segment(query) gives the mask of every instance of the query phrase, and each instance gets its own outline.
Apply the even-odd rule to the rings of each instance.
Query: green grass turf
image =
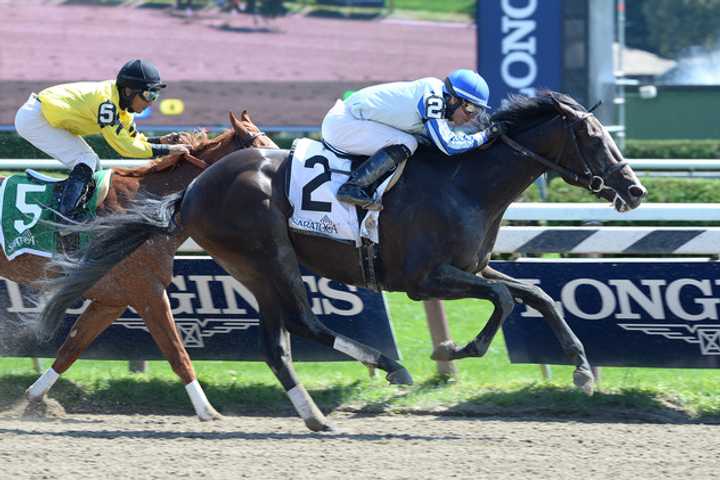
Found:
[[[635,420],[686,421],[720,421],[719,374],[714,370],[603,368],[599,390],[593,397],[587,397],[572,387],[571,367],[552,366],[552,381],[543,381],[536,365],[510,365],[501,334],[484,358],[457,361],[458,376],[455,381],[447,382],[437,376],[434,362],[429,359],[431,345],[422,304],[410,301],[404,294],[390,293],[388,297],[394,327],[405,365],[414,376],[415,385],[408,387],[388,386],[381,372],[371,379],[366,368],[355,362],[325,363],[296,363],[298,375],[324,411],[340,408],[368,411],[444,411],[451,414],[499,414],[568,416],[584,418],[625,418]],[[125,361],[86,361],[80,360],[65,374],[50,393],[71,412],[91,411],[190,414],[192,410],[182,386],[165,361],[152,361],[146,374],[130,374]],[[198,361],[194,366],[211,402],[224,413],[292,414],[292,409],[279,384],[265,365],[258,362],[224,362]],[[490,313],[490,304],[483,301],[464,300],[445,303],[452,336],[462,345],[478,333]],[[0,358],[0,408],[10,406],[20,398],[24,389],[36,378],[29,358]],[[43,360],[46,369],[51,360]]]

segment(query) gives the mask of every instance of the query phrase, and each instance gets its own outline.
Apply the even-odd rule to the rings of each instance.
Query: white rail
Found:
[[[705,222],[720,221],[720,204],[702,203],[681,204],[677,203],[646,203],[634,210],[624,213],[619,213],[607,204],[603,203],[513,203],[506,212],[504,219],[510,221],[583,221],[592,222],[620,221],[700,221]]]

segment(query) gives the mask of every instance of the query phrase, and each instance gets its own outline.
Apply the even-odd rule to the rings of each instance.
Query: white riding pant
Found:
[[[354,117],[342,100],[338,100],[323,119],[321,130],[322,138],[331,146],[345,153],[357,155],[371,155],[383,148],[391,145],[404,144],[413,154],[418,146],[418,141],[414,136],[403,131],[384,124],[368,120],[361,120]]]
[[[82,137],[73,134],[65,130],[51,126],[45,118],[41,109],[41,104],[38,100],[36,95],[32,94],[27,101],[18,110],[15,117],[15,129],[21,136],[37,148],[63,163],[68,169],[72,169],[78,164],[82,163],[88,165],[94,172],[98,164],[98,156]]]

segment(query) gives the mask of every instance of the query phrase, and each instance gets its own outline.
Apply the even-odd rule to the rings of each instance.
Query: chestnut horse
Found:
[[[507,135],[484,151],[472,151],[451,158],[429,149],[416,152],[393,190],[386,196],[380,223],[380,249],[374,275],[369,275],[355,246],[288,230],[288,219],[292,210],[285,190],[289,153],[282,150],[251,150],[235,152],[207,169],[185,191],[160,200],[149,198],[136,203],[126,214],[100,218],[82,228],[95,235],[81,260],[66,266],[66,274],[41,313],[41,323],[51,332],[73,302],[125,258],[138,255],[137,247],[151,238],[160,239],[167,235],[188,234],[234,277],[248,287],[258,300],[266,358],[305,424],[314,431],[332,428],[297,378],[292,363],[288,333],[304,335],[368,363],[378,363],[378,353],[329,330],[314,316],[298,269],[300,262],[319,274],[345,283],[405,292],[415,300],[475,298],[490,299],[495,309],[483,330],[462,349],[452,343],[439,346],[433,356],[445,360],[484,355],[496,333],[516,303],[524,303],[538,310],[553,330],[569,361],[575,366],[574,384],[590,395],[595,381],[582,344],[566,323],[554,301],[538,287],[501,274],[487,266],[505,209],[540,175],[550,168],[558,171],[567,183],[589,189],[622,212],[639,206],[646,192],[600,121],[570,97],[554,92],[543,92],[535,97],[512,97],[491,119],[507,124]],[[402,370],[390,372],[389,379],[398,383],[409,379]]]
[[[168,297],[165,290],[171,281],[174,252],[188,237],[180,232],[161,238],[140,247],[132,260],[123,263],[104,279],[103,284],[88,291],[83,297],[91,300],[87,308],[74,324],[59,350],[52,365],[25,393],[29,401],[41,401],[59,376],[67,370],[100,333],[106,329],[130,306],[138,312],[159,348],[185,386],[199,419],[205,421],[220,418],[219,413],[211,406],[198,382],[189,356],[175,327]],[[146,165],[133,169],[113,169],[108,195],[98,207],[98,215],[111,215],[123,210],[140,192],[162,196],[183,190],[204,168],[233,151],[251,146],[277,148],[273,141],[260,132],[250,119],[247,112],[243,112],[240,119],[230,112],[232,128],[210,140],[204,133],[194,134],[192,150],[189,156],[170,155],[150,162]],[[33,284],[45,278],[48,258],[25,254],[10,261],[3,255],[0,259],[0,276],[18,282]]]

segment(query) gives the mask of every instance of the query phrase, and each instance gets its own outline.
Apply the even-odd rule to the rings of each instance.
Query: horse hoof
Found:
[[[44,396],[34,401],[29,401],[21,415],[26,418],[57,418],[64,417],[66,412],[63,406],[56,400]]]
[[[591,372],[584,370],[576,369],[573,375],[574,384],[580,389],[588,396],[592,396],[594,392],[594,377]]]
[[[409,372],[406,368],[402,367],[392,372],[389,372],[386,376],[387,381],[391,384],[398,385],[413,385],[413,380]]]
[[[458,349],[457,345],[452,341],[445,341],[436,346],[436,347],[431,355],[431,359],[437,361],[450,361],[454,359]]]
[[[32,403],[33,402],[37,402],[42,401],[45,395],[44,394],[41,396],[37,397],[32,395],[31,392],[31,388],[29,388],[25,390],[24,395],[27,401]]]
[[[317,418],[310,418],[305,420],[305,424],[311,431],[316,432],[337,432],[338,430],[335,425],[328,421],[324,418],[321,419]]]
[[[198,414],[198,417],[201,422],[205,422],[222,420],[224,417],[218,412],[214,408],[210,407],[210,408],[205,410],[202,414]]]

